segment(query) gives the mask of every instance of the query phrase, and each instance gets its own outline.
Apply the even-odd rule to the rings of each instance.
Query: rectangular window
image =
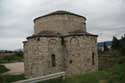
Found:
[[[52,67],[55,67],[56,66],[55,55],[53,54],[51,55]]]
[[[92,56],[92,65],[95,65],[95,59],[94,61],[95,55],[93,51]]]

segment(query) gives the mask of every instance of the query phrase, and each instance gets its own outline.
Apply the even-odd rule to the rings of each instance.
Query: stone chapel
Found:
[[[98,69],[98,60],[96,42],[97,44],[97,35],[91,34],[86,31],[86,18],[83,16],[75,14],[70,12],[64,11],[56,11],[46,15],[38,17],[39,18],[34,19],[34,34],[31,36],[27,37],[27,41],[24,41],[24,60],[25,74],[27,78],[35,77],[40,76],[46,75],[63,71],[65,72],[67,76],[82,74],[89,72],[97,71]]]

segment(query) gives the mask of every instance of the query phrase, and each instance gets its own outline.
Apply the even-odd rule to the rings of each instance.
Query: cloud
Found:
[[[51,12],[58,10],[65,10],[73,12],[77,14],[83,15],[83,16],[87,17],[87,31],[99,35],[98,41],[100,41],[111,40],[114,35],[118,37],[119,37],[124,34],[125,34],[125,10],[124,12],[125,4],[124,6],[125,1],[123,0],[10,0],[0,0],[0,19],[1,17],[0,24],[0,49],[12,49],[23,48],[22,40],[23,41],[24,41],[26,37],[32,35],[33,33],[33,19],[39,16],[44,15]]]

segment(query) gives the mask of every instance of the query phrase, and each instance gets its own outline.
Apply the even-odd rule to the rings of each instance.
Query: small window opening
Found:
[[[64,38],[62,36],[61,45],[64,45]]]
[[[72,60],[70,60],[69,63],[72,64]]]
[[[40,41],[40,38],[37,38],[37,41]]]
[[[95,59],[94,61],[95,55],[93,51],[92,56],[92,65],[95,65]]]
[[[52,63],[52,67],[55,67],[56,66],[55,55],[53,54],[51,55]]]

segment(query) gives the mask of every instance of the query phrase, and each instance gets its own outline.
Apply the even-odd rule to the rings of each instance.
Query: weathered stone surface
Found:
[[[79,16],[69,15],[53,15],[45,17],[39,19],[35,21],[34,30],[35,30],[35,34],[36,34],[42,31],[49,31],[58,32],[64,34],[68,33],[69,32],[76,31],[77,30],[86,31],[86,29],[85,18],[77,17]]]
[[[24,62],[25,70],[25,74],[28,78],[33,77],[44,75],[45,75],[58,72],[65,71],[67,76],[78,74],[84,74],[84,73],[96,71],[98,68],[98,61],[96,44],[97,36],[90,34],[89,35],[86,31],[85,19],[86,18],[75,15],[68,14],[64,12],[64,16],[62,13],[61,15],[57,13],[58,14],[50,15],[49,17],[49,15],[35,20],[35,33],[33,33],[37,36],[29,37],[28,39],[25,43],[24,41],[24,58],[25,58]],[[48,37],[47,34],[47,33],[53,32],[62,34],[58,36],[58,35],[51,36],[48,33],[49,36]],[[44,35],[40,34],[40,32],[46,32]],[[68,32],[73,32],[73,34],[71,33]]]

